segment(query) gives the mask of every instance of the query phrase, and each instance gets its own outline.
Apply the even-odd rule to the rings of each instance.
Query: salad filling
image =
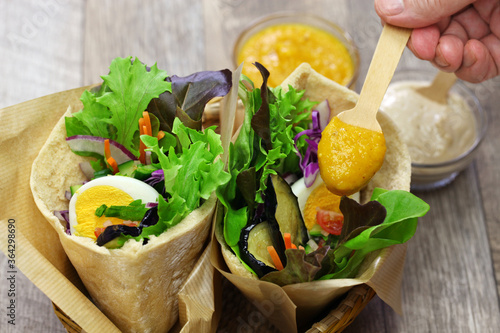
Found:
[[[223,149],[215,127],[202,128],[202,117],[205,106],[212,98],[225,96],[232,87],[230,70],[199,72],[186,77],[170,76],[155,65],[148,67],[135,58],[115,58],[111,63],[109,75],[102,76],[103,81],[101,85],[82,94],[83,109],[65,119],[67,142],[75,154],[94,158],[80,165],[87,178],[87,183],[74,185],[69,191],[70,203],[69,212],[57,212],[67,225],[67,233],[94,239],[97,245],[112,248],[120,248],[129,238],[146,244],[151,237],[159,235],[177,224],[191,212],[202,204],[220,186],[226,184],[230,177],[223,169],[223,162],[218,158]]]

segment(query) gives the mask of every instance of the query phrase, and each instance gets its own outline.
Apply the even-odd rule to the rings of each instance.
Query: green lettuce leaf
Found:
[[[168,137],[176,136],[181,146],[180,152],[177,153],[174,145],[160,147],[157,138],[144,135],[140,138],[157,159],[164,173],[166,199],[160,198],[158,209],[159,222],[155,225],[144,228],[140,237],[144,238],[153,235],[158,235],[169,228],[177,224],[191,212],[200,206],[202,200],[208,199],[213,192],[229,181],[230,175],[224,171],[223,161],[218,158],[222,151],[222,144],[219,136],[212,127],[206,129],[202,132],[187,127],[177,118],[173,121],[172,134],[166,133]],[[177,141],[169,139],[167,141],[173,143]]]
[[[92,135],[115,140],[115,131],[116,131],[108,121],[112,114],[110,110],[105,106],[97,102],[97,98],[101,96],[107,90],[107,86],[103,84],[97,90],[89,91],[87,90],[83,92],[80,98],[83,105],[83,109],[73,114],[73,117],[68,117],[65,119],[66,123],[67,136],[80,135]],[[75,124],[71,125],[73,121]]]
[[[112,139],[118,142],[135,155],[138,156],[139,138],[139,129],[138,122],[151,100],[158,97],[162,93],[171,91],[171,83],[165,80],[167,76],[166,72],[157,68],[156,64],[149,68],[136,58],[132,62],[132,57],[116,58],[112,61],[108,75],[102,76],[103,82],[98,88],[83,93],[81,98],[83,109],[66,118],[66,127],[67,137],[78,135],[88,135]],[[154,132],[158,131],[159,123],[157,117],[152,117],[152,125]]]
[[[300,173],[299,162],[299,157],[294,146],[294,139],[297,134],[309,128],[311,121],[311,110],[318,103],[303,98],[305,90],[298,91],[289,86],[286,92],[279,86],[273,89],[273,92],[276,97],[276,103],[270,107],[271,117],[271,128],[273,147],[280,147],[280,152],[282,157],[274,168],[278,173],[282,174],[286,172],[296,173]],[[308,145],[303,135],[296,144],[299,151],[303,156]]]
[[[337,266],[334,272],[322,276],[321,279],[342,278],[354,277],[357,273],[360,265],[368,253],[394,245],[404,243],[411,239],[416,231],[418,218],[424,216],[430,208],[429,205],[419,198],[409,192],[400,190],[386,191],[380,189],[375,191],[372,199],[377,201],[385,208],[387,213],[385,219],[381,224],[370,227],[362,231],[357,235],[352,235],[352,238],[348,239],[341,244],[334,250],[335,256],[335,262]]]
[[[97,102],[109,108],[112,117],[107,120],[116,128],[116,141],[122,144],[134,154],[138,155],[138,141],[134,140],[134,136],[139,132],[138,122],[149,103],[153,98],[157,98],[161,93],[171,90],[171,83],[166,81],[167,76],[166,72],[157,68],[156,64],[150,67],[149,71],[137,58],[132,62],[130,57],[126,58],[118,58],[114,59],[110,66],[110,73],[102,78],[111,91],[105,93],[96,99]]]

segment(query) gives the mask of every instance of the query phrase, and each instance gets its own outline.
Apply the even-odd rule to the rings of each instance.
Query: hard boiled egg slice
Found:
[[[318,173],[316,180],[310,187],[306,187],[305,184],[304,178],[300,179],[291,186],[293,192],[296,196],[298,200],[298,204],[304,220],[307,229],[310,230],[316,223],[316,214],[318,208],[325,209],[331,211],[340,212],[339,207],[341,197],[334,194],[329,191]],[[349,197],[359,202],[359,191]]]
[[[94,232],[96,228],[102,228],[105,222],[109,221],[113,224],[123,224],[124,221],[118,218],[108,217],[103,216],[99,217],[95,214],[96,210],[104,204],[109,207],[113,205],[125,206],[138,199],[142,200],[142,203],[156,203],[160,194],[153,187],[137,179],[118,175],[97,178],[86,183],[75,192],[70,201],[69,206],[69,215],[71,234],[96,239]]]

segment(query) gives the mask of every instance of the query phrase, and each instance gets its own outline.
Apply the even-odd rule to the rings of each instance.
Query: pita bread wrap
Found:
[[[152,211],[157,212],[156,222],[142,225],[146,217],[142,218],[141,224],[131,226],[141,233],[150,226],[162,226],[161,232],[149,233],[143,238],[125,240],[122,247],[110,249],[96,244],[95,238],[67,234],[67,228],[53,212],[69,209],[65,193],[71,186],[83,183],[87,179],[80,167],[80,163],[90,159],[75,154],[66,141],[68,120],[76,119],[70,107],[56,125],[32,166],[31,187],[35,202],[39,209],[57,232],[62,246],[93,300],[106,316],[123,332],[166,332],[178,321],[178,293],[198,260],[207,244],[216,202],[215,193],[210,194],[223,179],[220,173],[212,173],[212,168],[204,170],[212,176],[209,187],[202,188],[206,183],[199,170],[204,166],[222,169],[222,162],[218,160],[219,151],[212,151],[217,145],[218,136],[211,129],[203,134],[199,131],[192,129],[174,133],[186,135],[179,139],[182,147],[170,145],[163,151],[156,136],[143,135],[140,140],[154,139],[156,146],[145,144],[156,149],[150,157],[153,162],[158,158],[157,163],[142,163],[162,172],[163,178],[159,184],[164,192],[158,190],[155,197],[158,204],[154,209],[146,206],[146,215]],[[189,77],[183,78],[175,77],[176,83],[197,85]],[[159,210],[171,217],[170,227],[165,227]],[[191,210],[184,204],[188,199],[173,191],[180,187],[189,198]],[[131,65],[130,57],[119,61],[127,66],[139,66],[138,60]],[[126,230],[128,220],[137,221],[131,218],[122,218],[120,227]],[[100,200],[92,199],[98,205],[110,196],[106,191]],[[173,171],[165,168],[164,160],[178,168]],[[206,148],[208,144],[201,135],[211,136],[210,149]],[[182,202],[174,208],[167,206],[168,201]],[[215,74],[206,72],[197,75],[205,78],[204,74],[211,79]],[[223,92],[217,91],[211,95],[225,94],[229,88],[225,86]],[[87,191],[83,185],[81,193],[75,192],[73,199]],[[189,166],[180,162],[182,156],[189,161]],[[140,94],[147,84],[141,84],[137,89]],[[192,146],[205,148],[193,152]],[[176,216],[184,216],[181,221],[174,220]],[[201,150],[204,157],[193,154]],[[175,86],[169,94],[177,94]],[[192,173],[175,171],[190,169]],[[107,181],[108,175],[97,179]],[[163,174],[171,171],[170,178]],[[149,75],[149,71],[143,70],[144,75]],[[185,133],[197,133],[190,137]],[[189,99],[189,95],[184,93],[183,97]],[[143,107],[137,107],[142,114]],[[138,179],[128,179],[139,183]],[[83,112],[87,106],[84,101]],[[174,127],[179,119],[175,118]],[[70,221],[72,212],[70,203]],[[174,196],[177,201],[169,199]],[[95,207],[90,214],[94,215]]]
[[[387,115],[381,111],[376,115],[382,128],[386,142],[387,149],[383,165],[367,185],[360,193],[360,203],[368,202],[374,188],[378,187],[388,190],[402,190],[409,191],[411,175],[411,160],[406,146],[401,139],[398,128]],[[298,90],[305,90],[304,98],[314,101],[320,101],[327,100],[331,109],[331,118],[343,111],[353,108],[359,98],[357,93],[325,77],[313,70],[309,64],[303,62],[281,85],[286,91],[289,85]],[[241,262],[225,243],[220,223],[216,229],[217,237],[222,244],[222,254],[231,272],[237,275],[257,279]]]
[[[310,327],[311,321],[317,319],[327,306],[354,286],[366,283],[375,290],[380,297],[398,312],[400,312],[400,287],[407,244],[399,244],[370,253],[365,257],[354,278],[339,278],[281,285],[260,280],[243,265],[226,241],[222,214],[218,214],[215,226],[215,236],[218,241],[215,246],[223,258],[212,256],[212,264],[228,279],[256,306],[265,308],[269,316],[266,316],[276,327],[285,332],[297,331],[300,326]],[[401,139],[397,126],[383,113],[379,111],[378,119],[385,135],[387,150],[382,167],[360,193],[360,202],[363,204],[370,200],[375,188],[382,188],[386,190],[404,190],[395,192],[409,194],[411,169],[409,152]],[[354,107],[358,97],[356,93],[328,79],[316,72],[307,64],[301,64],[281,85],[285,90],[290,85],[297,90],[305,90],[304,98],[319,102],[328,99],[332,117],[342,111]],[[426,204],[422,203],[423,212],[426,208]]]
[[[146,245],[133,241],[126,242],[122,248],[110,250],[96,245],[93,239],[67,235],[60,220],[54,215],[54,211],[67,209],[68,203],[64,193],[69,186],[83,182],[85,178],[78,165],[86,158],[74,154],[65,141],[64,116],[56,126],[34,162],[31,177],[31,186],[35,202],[42,213],[58,233],[64,249],[92,298],[100,309],[124,332],[166,332],[177,320],[177,293],[188,276],[206,244],[210,229],[215,205],[215,195],[206,201],[177,225],[159,236],[151,239]],[[69,109],[65,117],[71,113]]]

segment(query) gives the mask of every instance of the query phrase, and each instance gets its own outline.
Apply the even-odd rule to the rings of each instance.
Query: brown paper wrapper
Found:
[[[337,300],[355,286],[365,284],[374,289],[378,296],[397,312],[401,314],[401,298],[400,289],[406,252],[406,244],[393,246],[373,253],[364,260],[360,273],[356,278],[318,281],[289,285],[283,287],[267,282],[232,274],[228,268],[221,254],[221,244],[217,241],[217,237],[212,238],[212,247],[211,262],[221,274],[237,287],[250,302],[265,315],[274,326],[284,332],[295,332],[311,325],[330,306]],[[282,87],[288,87],[289,84],[299,90],[306,89],[305,97],[313,101],[320,101],[328,99],[333,112],[333,116],[344,110],[352,108],[356,103],[358,95],[354,92],[327,79],[316,72],[307,64],[302,64],[282,83]],[[396,131],[390,134],[395,140],[392,152],[388,150],[388,154],[398,154],[398,158],[386,157],[390,163],[385,163],[378,175],[373,178],[370,185],[362,192],[362,202],[370,197],[372,188],[379,186],[388,189],[398,189],[409,190],[410,174],[410,161],[406,147],[399,138],[399,133]],[[387,128],[392,131],[396,126],[389,120],[382,117],[382,122],[388,124]],[[217,218],[217,226],[222,216],[219,210]]]
[[[363,273],[356,278],[319,281],[298,284],[281,287],[275,284],[232,274],[227,267],[220,253],[221,249],[218,241],[214,238],[211,245],[212,251],[210,259],[215,268],[226,278],[241,291],[244,296],[277,328],[284,332],[295,332],[320,320],[318,316],[322,314],[326,308],[348,292],[354,286],[366,284],[373,288],[380,298],[395,310],[398,314],[402,314],[401,305],[401,294],[400,289],[406,252],[406,244],[393,246],[375,253],[365,259],[363,265],[360,269]]]
[[[215,332],[220,314],[215,311],[217,301],[220,305],[220,300],[216,300],[216,295],[220,295],[220,292],[216,293],[215,291],[220,291],[221,285],[220,275],[216,273],[215,269],[210,262],[212,247],[208,245],[179,294],[179,323],[181,327],[181,333],[194,332]]]
[[[80,95],[91,86],[61,92],[29,101],[0,110],[1,135],[0,140],[0,157],[3,162],[3,167],[0,171],[3,189],[0,193],[1,210],[0,223],[0,248],[8,257],[8,222],[14,221],[16,229],[16,269],[20,270],[43,292],[48,296],[59,310],[85,332],[119,332],[115,325],[91,302],[81,281],[63,249],[56,232],[39,211],[33,199],[30,187],[30,177],[32,164],[53,128],[69,106],[77,110],[81,109]],[[197,332],[201,329],[206,332],[214,331],[217,323],[214,316],[215,311],[214,286],[214,270],[209,261],[209,247],[207,247],[179,294],[180,317],[178,324],[172,331]]]

